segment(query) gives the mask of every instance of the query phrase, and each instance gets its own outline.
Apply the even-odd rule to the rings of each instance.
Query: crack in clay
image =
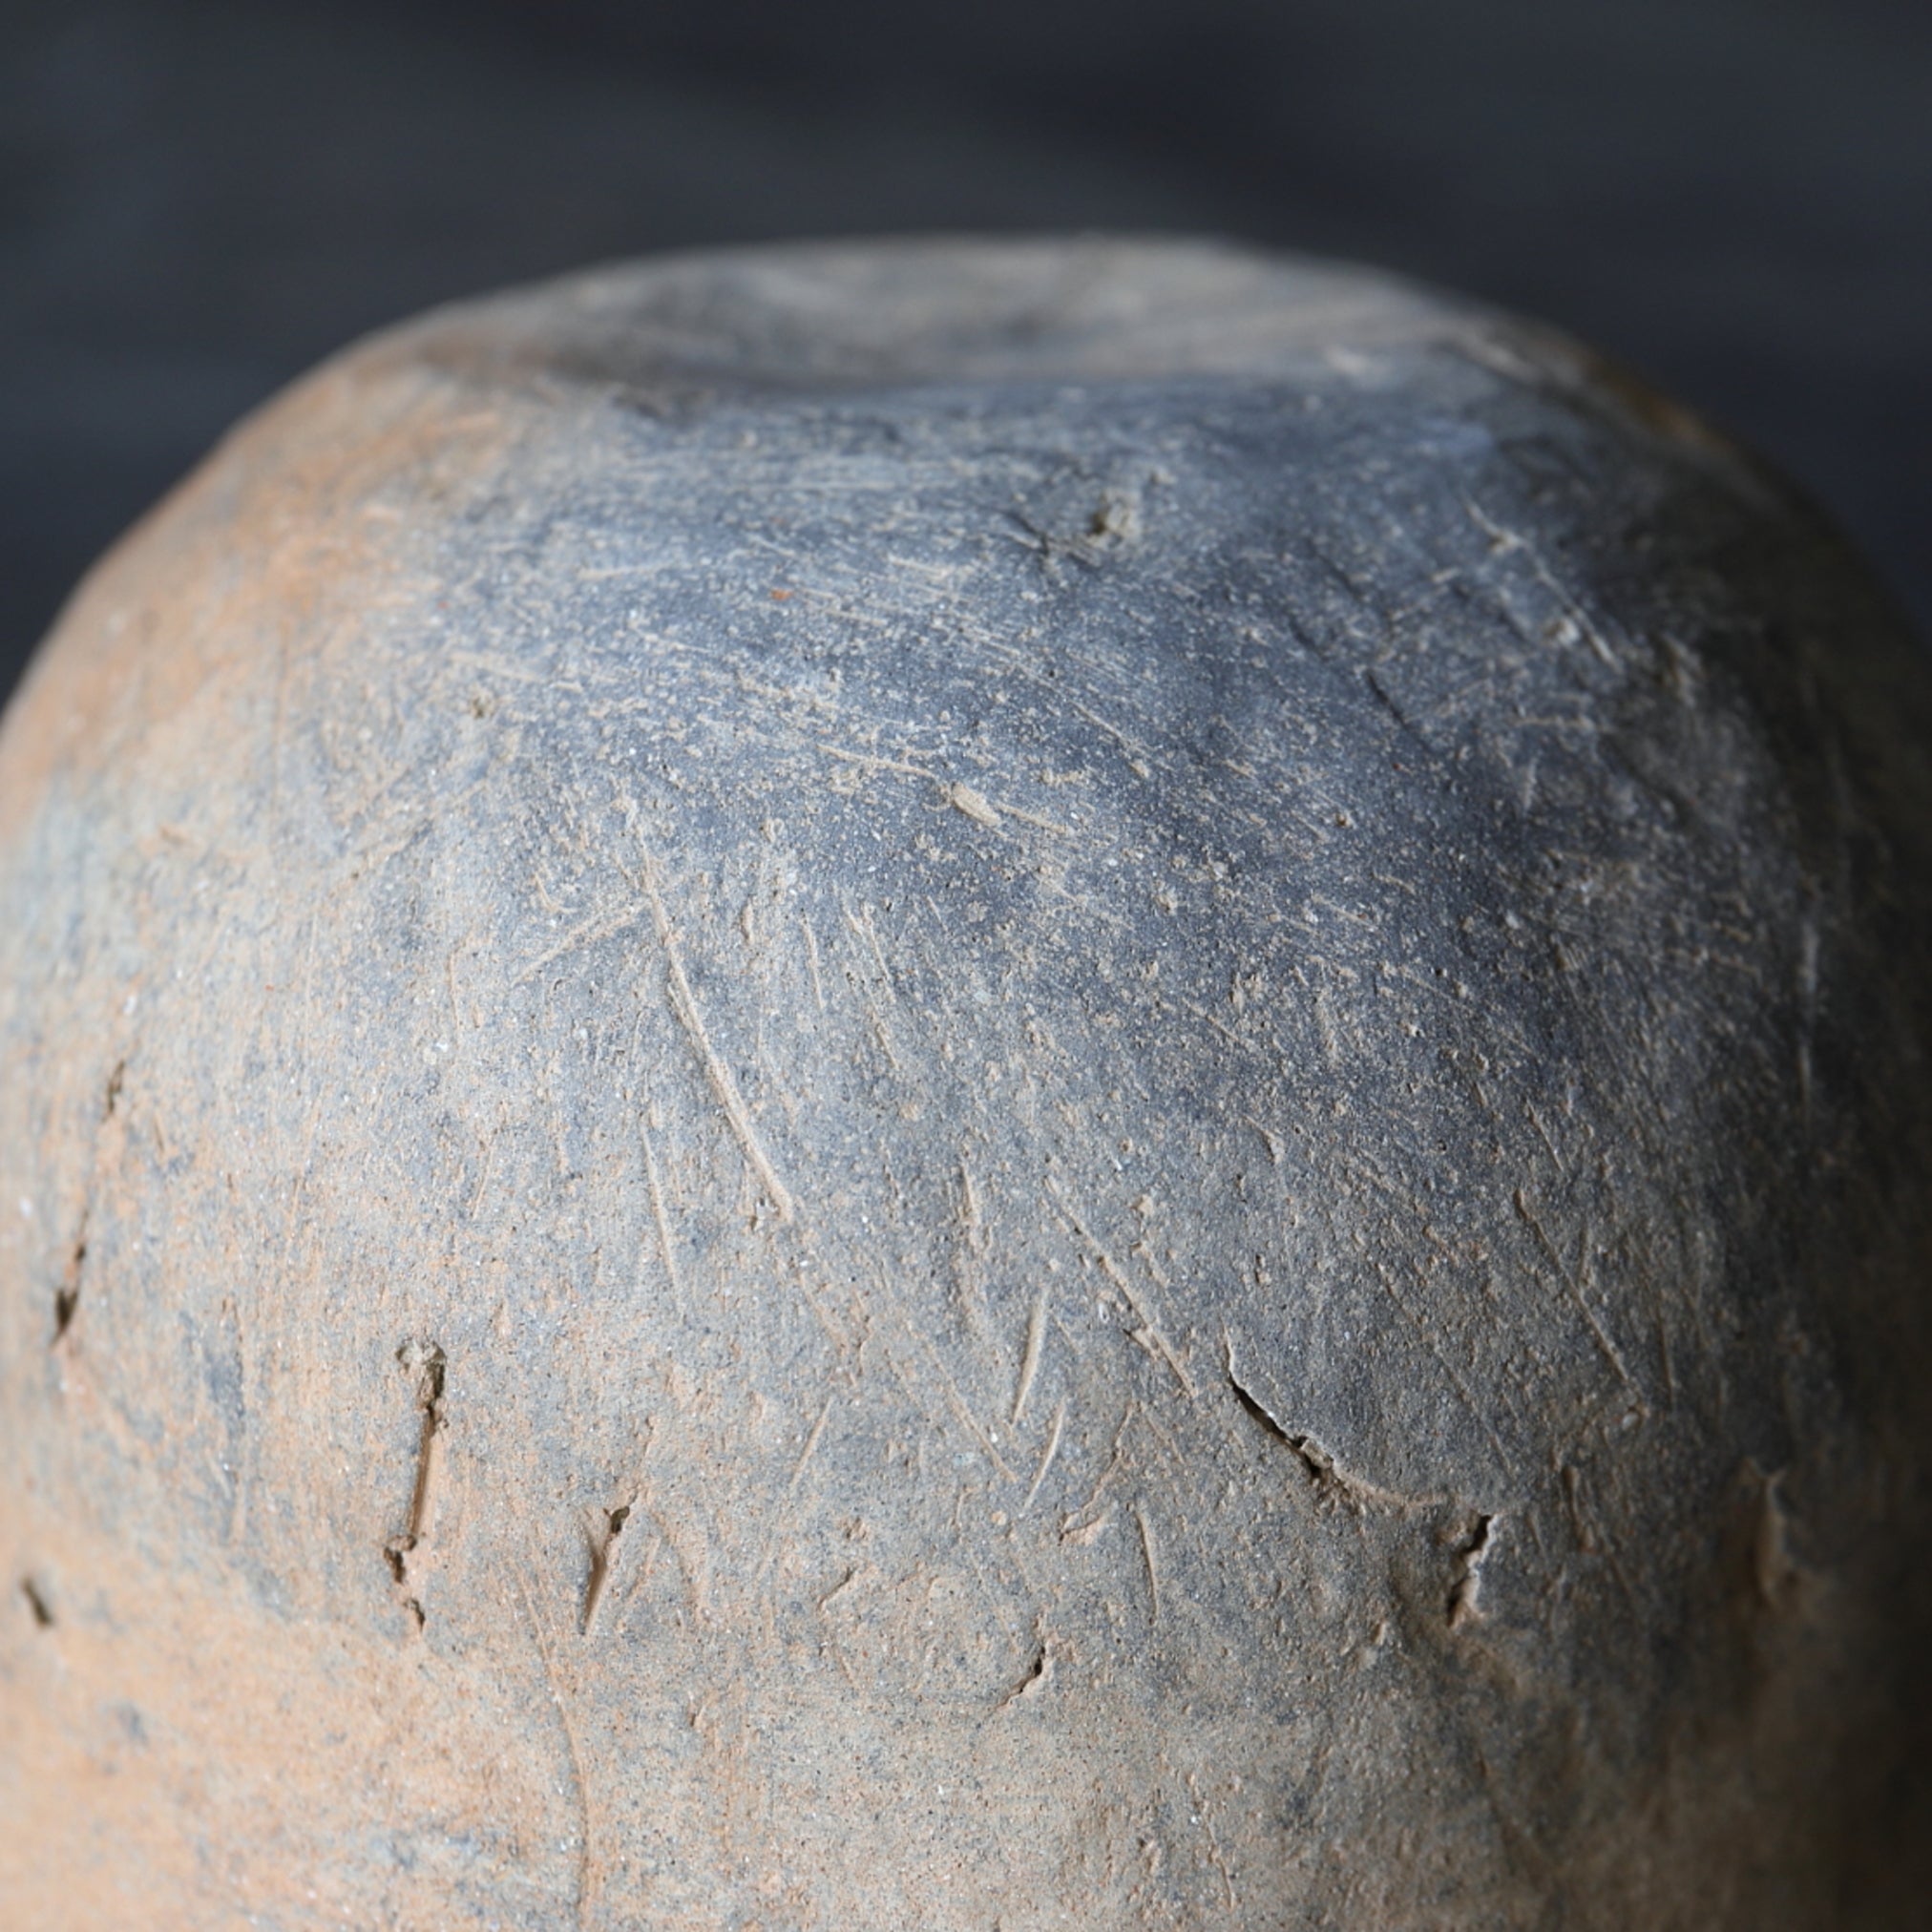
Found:
[[[66,1337],[77,1313],[81,1296],[84,1270],[89,1252],[88,1230],[91,1208],[83,1208],[78,1229],[60,1285],[53,1296],[54,1326],[51,1345],[57,1347]]]
[[[1041,1638],[1032,1665],[1017,1685],[1002,1697],[998,1708],[1003,1711],[1023,1700],[1031,1698],[1041,1692],[1051,1684],[1054,1672],[1054,1660],[1052,1645],[1049,1639]]]
[[[92,1211],[92,1188],[82,1208],[78,1225],[61,1281],[52,1297],[53,1329],[50,1346],[59,1348],[72,1328],[80,1305],[84,1270],[89,1253],[89,1227]],[[127,1061],[124,1057],[114,1065],[106,1082],[99,1125],[104,1129],[116,1114],[125,1084]],[[101,1153],[97,1129],[94,1164],[96,1184],[100,1174]]]
[[[1293,1433],[1282,1424],[1235,1376],[1229,1348],[1227,1380],[1241,1408],[1262,1430],[1295,1455],[1318,1488],[1330,1489],[1359,1508],[1364,1500],[1407,1508],[1443,1502],[1442,1498],[1406,1498],[1355,1480],[1337,1468],[1333,1458],[1310,1435]],[[1445,1622],[1453,1631],[1479,1618],[1482,1567],[1493,1551],[1499,1514],[1477,1512],[1472,1526],[1455,1553],[1450,1590],[1445,1605]]]
[[[1338,1471],[1333,1459],[1311,1435],[1294,1433],[1277,1419],[1250,1389],[1239,1380],[1232,1368],[1230,1348],[1228,1384],[1243,1411],[1268,1435],[1290,1450],[1300,1462],[1316,1486],[1333,1485],[1346,1495],[1356,1487]]]
[[[604,1513],[604,1523],[600,1534],[593,1541],[590,1570],[586,1586],[581,1622],[582,1633],[587,1637],[593,1634],[598,1610],[616,1564],[619,1539],[631,1516],[635,1498]]]
[[[1478,1513],[1471,1532],[1457,1552],[1451,1590],[1446,1605],[1446,1622],[1452,1630],[1480,1616],[1480,1600],[1482,1567],[1494,1548],[1496,1526],[1500,1520],[1495,1514]]]
[[[408,1528],[386,1541],[383,1550],[398,1603],[410,1616],[419,1634],[427,1621],[419,1591],[411,1587],[408,1560],[420,1545],[429,1529],[438,1455],[438,1439],[444,1426],[443,1402],[447,1363],[440,1346],[407,1343],[395,1354],[399,1365],[416,1373],[416,1405],[422,1418]]]
[[[1356,1510],[1376,1506],[1403,1512],[1442,1505],[1451,1500],[1438,1493],[1410,1494],[1387,1489],[1347,1472],[1311,1433],[1294,1431],[1280,1421],[1234,1372],[1231,1341],[1224,1340],[1227,1382],[1241,1408],[1265,1433],[1294,1454],[1319,1494],[1339,1500]]]

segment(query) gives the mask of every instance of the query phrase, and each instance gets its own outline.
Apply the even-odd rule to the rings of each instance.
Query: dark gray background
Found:
[[[1396,265],[1554,319],[1626,358],[1778,458],[1858,535],[1925,627],[1932,612],[1932,8],[1922,0],[982,0],[952,7],[869,0],[718,0],[663,8],[599,0],[5,0],[0,6],[0,690],[91,558],[239,413],[344,339],[436,300],[638,250],[788,235],[917,229],[1203,228]]]

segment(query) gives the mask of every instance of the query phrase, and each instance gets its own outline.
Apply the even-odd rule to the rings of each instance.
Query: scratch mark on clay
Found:
[[[577,1794],[579,1823],[578,1870],[573,1917],[581,1929],[587,1922],[586,1915],[593,1904],[595,1870],[591,1791],[586,1773],[584,1755],[564,1692],[551,1639],[545,1635],[544,1620],[521,1573],[514,1579],[559,1721]]]
[[[793,1469],[788,1487],[788,1494],[795,1493],[806,1469],[811,1460],[819,1445],[834,1404],[834,1398],[828,1396],[808,1437]]]
[[[1807,912],[1800,926],[1797,975],[1799,1020],[1796,1047],[1796,1068],[1802,1119],[1808,1130],[1812,1124],[1814,1102],[1814,1041],[1816,1028],[1819,940],[1818,926],[1814,913]]]
[[[640,1127],[646,1168],[647,1189],[654,1223],[666,1273],[674,1300],[682,1303],[682,1295],[672,1237],[664,1204],[649,1126],[641,1118]]]
[[[1637,1600],[1631,1581],[1618,1552],[1614,1539],[1600,1533],[1595,1512],[1588,1507],[1583,1480],[1583,1471],[1574,1464],[1564,1463],[1560,1468],[1562,1485],[1580,1554],[1603,1559],[1628,1604],[1634,1606]]]
[[[1582,1473],[1572,1464],[1564,1463],[1560,1466],[1561,1486],[1577,1547],[1584,1555],[1597,1554],[1599,1547],[1590,1518],[1586,1509],[1582,1489]]]
[[[841,1580],[818,1598],[816,1606],[822,1612],[847,1590],[852,1586],[858,1578],[858,1569],[854,1566],[848,1566]]]
[[[1238,1909],[1238,1899],[1225,1857],[1212,1824],[1208,1804],[1204,1798],[1194,1774],[1190,1771],[1186,1780],[1195,1814],[1200,1820],[1208,1841],[1209,1859],[1221,1876],[1227,1906],[1231,1911]]]
[[[880,1011],[871,999],[861,993],[859,998],[882,1055],[894,1073],[904,1073],[904,1064],[897,1053],[890,1031]]]
[[[1015,1473],[1003,1459],[990,1431],[983,1427],[931,1348],[921,1336],[928,1356],[938,1370],[941,1383],[949,1405],[979,1444],[993,1466],[1004,1480],[1016,1480]]]
[[[1106,1489],[1124,1465],[1127,1435],[1139,1413],[1139,1404],[1130,1398],[1116,1430],[1107,1463],[1102,1470],[1085,1501],[1062,1519],[1060,1541],[1090,1544],[1112,1519],[1111,1506],[1102,1512],[1100,1507]]]
[[[1518,1187],[1514,1196],[1514,1205],[1519,1215],[1530,1228],[1573,1300],[1602,1353],[1626,1385],[1634,1389],[1636,1385],[1619,1353],[1586,1298],[1581,1285],[1560,1255],[1523,1190]]]
[[[1039,1368],[1043,1347],[1047,1311],[1048,1290],[1042,1286],[1036,1299],[1029,1320],[1024,1351],[1011,1418],[1016,1426],[1020,1420]]]
[[[602,939],[616,936],[635,928],[640,916],[634,909],[586,922],[572,931],[556,944],[520,970],[513,983],[519,986],[525,984],[551,964]]]
[[[1060,1444],[1066,1415],[1066,1401],[1064,1396],[1056,1410],[1045,1444],[1031,1485],[1018,1513],[1024,1515],[1031,1507],[1044,1482]]]
[[[55,1618],[47,1595],[32,1576],[22,1577],[18,1586],[21,1597],[35,1626],[43,1629],[53,1628]]]
[[[843,909],[848,923],[853,933],[867,941],[873,959],[877,965],[880,980],[889,998],[897,998],[890,965],[887,960],[872,915],[873,908],[867,902],[855,914],[849,906]]]
[[[1584,637],[1602,662],[1614,671],[1623,668],[1620,661],[1584,606],[1552,571],[1543,555],[1525,536],[1494,521],[1472,499],[1464,498],[1466,508],[1473,521],[1489,536],[1491,555],[1499,557],[1520,553],[1526,557],[1533,573],[1559,604],[1572,627],[1565,641]]]
[[[1525,1102],[1525,1111],[1549,1152],[1559,1173],[1567,1176],[1567,1166],[1541,1116],[1533,1103]]]
[[[953,782],[942,787],[946,802],[965,816],[989,829],[999,829],[1004,818],[1010,818],[1053,835],[1063,837],[1072,835],[1070,828],[1021,809],[1005,801],[993,801],[975,788],[960,782]]]
[[[944,788],[947,802],[964,816],[989,829],[997,829],[1000,823],[1000,814],[979,791],[962,783],[953,783]]]
[[[996,809],[1003,815],[1058,837],[1070,837],[1074,835],[1073,828],[1026,811],[1004,800],[993,801]]]
[[[940,773],[911,762],[853,752],[821,742],[818,748],[834,758],[868,770],[886,771],[919,779],[934,787],[945,804],[988,830],[999,830],[1008,817],[1060,837],[1071,836],[1071,828],[1025,811],[1002,801],[994,801],[972,786],[944,778]]]
[[[464,650],[454,650],[448,653],[449,661],[513,682],[532,685],[550,686],[553,681],[547,672],[534,671],[491,655]]]
[[[1150,764],[1151,752],[1084,705],[1075,703],[1072,707],[1082,717],[1115,742],[1123,751],[1129,768],[1136,776],[1145,779],[1151,776]]]
[[[969,1250],[975,1253],[983,1252],[987,1244],[987,1237],[976,1188],[971,1170],[962,1153],[960,1161],[961,1205],[961,1221],[966,1231]]]
[[[1159,1570],[1153,1534],[1143,1504],[1136,1502],[1133,1511],[1138,1528],[1150,1593],[1150,1622],[1159,1623],[1161,1616],[1161,1599]]]
[[[603,1512],[604,1522],[592,1540],[591,1562],[585,1591],[581,1622],[582,1634],[586,1637],[593,1635],[599,1607],[616,1566],[620,1538],[628,1522],[636,1499],[634,1493],[614,1509]]]
[[[1653,1316],[1659,1360],[1661,1382],[1667,1406],[1673,1409],[1678,1399],[1673,1359],[1669,1336],[1663,1286],[1653,1278],[1652,1283],[1654,1302]]]
[[[806,938],[808,966],[818,1011],[823,1016],[827,1010],[822,977],[818,944],[815,932],[809,920],[802,917],[801,922]]]
[[[982,1425],[960,1392],[932,1342],[901,1314],[897,1326],[905,1340],[925,1358],[948,1408],[976,1442],[998,1476],[1005,1481],[1018,1481],[1016,1474],[1000,1454],[994,1434]],[[930,1417],[932,1413],[921,1398],[917,1378],[911,1372],[911,1355],[902,1361],[896,1350],[890,1350],[885,1359],[913,1403]]]
[[[1084,1522],[1078,1521],[1078,1513],[1063,1519],[1059,1541],[1083,1547],[1091,1545],[1108,1527],[1114,1520],[1114,1510],[1109,1506]]]
[[[647,859],[642,878],[665,960],[674,1007],[703,1063],[708,1081],[746,1158],[763,1185],[780,1222],[790,1222],[795,1216],[794,1203],[763,1146],[730,1070],[720,1058],[702,1020],[650,864]]]
[[[1333,1003],[1327,989],[1321,986],[1314,992],[1312,1006],[1325,1059],[1332,1068],[1340,1068],[1344,1059],[1344,1047],[1335,1019]]]
[[[1110,1284],[1119,1291],[1144,1325],[1146,1338],[1142,1344],[1166,1362],[1190,1400],[1198,1394],[1182,1359],[1165,1334],[1146,1298],[1141,1293],[1050,1181],[1046,1188],[1056,1207],[1075,1233],[1086,1244]]]
[[[1759,1492],[1752,1540],[1752,1564],[1754,1580],[1760,1600],[1767,1608],[1777,1608],[1789,1601],[1803,1573],[1792,1551],[1787,1508],[1778,1491],[1784,1471],[1762,1474],[1754,1461],[1746,1461],[1747,1475],[1755,1477]]]
[[[1384,1292],[1423,1342],[1464,1408],[1482,1430],[1495,1453],[1499,1470],[1509,1467],[1509,1458],[1486,1406],[1479,1402],[1473,1391],[1443,1351],[1433,1328],[1408,1302],[1386,1267],[1378,1264],[1376,1271]]]
[[[886,770],[914,777],[935,785],[941,782],[936,773],[909,762],[858,753],[820,742],[818,748],[835,759],[872,770]]]

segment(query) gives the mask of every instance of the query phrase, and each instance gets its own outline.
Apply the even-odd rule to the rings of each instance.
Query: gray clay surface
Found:
[[[1912,1923],[1925,1698],[1932,683],[1861,569],[1782,483],[1572,344],[1375,277],[1201,244],[1085,242],[776,249],[623,267],[441,312],[348,351],[240,430],[78,593],[0,741],[0,1885],[30,1925],[250,1926],[859,1928],[1808,1928]]]

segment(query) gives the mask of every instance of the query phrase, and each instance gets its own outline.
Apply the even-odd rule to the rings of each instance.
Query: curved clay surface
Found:
[[[1902,1926],[1923,1885],[1926,1460],[1932,691],[1880,598],[1807,508],[1716,439],[1557,339],[1371,276],[1177,242],[771,249],[620,268],[436,314],[345,354],[241,429],[84,585],[7,722],[0,750],[0,1896],[17,1927],[1436,1928]]]

